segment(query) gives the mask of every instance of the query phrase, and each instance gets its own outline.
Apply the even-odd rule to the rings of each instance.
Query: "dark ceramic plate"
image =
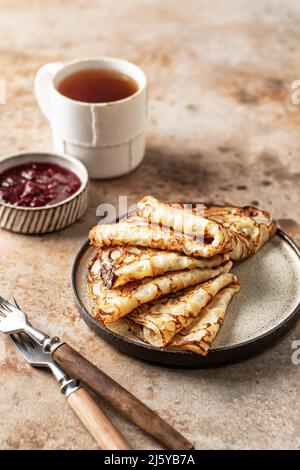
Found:
[[[88,241],[82,246],[75,259],[72,271],[72,287],[76,305],[82,317],[89,326],[93,330],[102,338],[123,352],[141,359],[164,365],[184,368],[197,367],[218,366],[245,359],[260,352],[274,343],[284,336],[300,316],[300,251],[296,244],[282,231],[278,230],[273,239],[262,248],[258,254],[242,262],[235,264],[232,270],[241,280],[241,290],[233,299],[229,306],[221,329],[207,356],[203,357],[190,352],[156,348],[143,343],[134,337],[123,320],[119,320],[108,327],[103,325],[94,319],[91,313],[92,309],[92,304],[87,294],[86,283],[86,272],[88,263],[95,253],[95,248],[90,246]]]

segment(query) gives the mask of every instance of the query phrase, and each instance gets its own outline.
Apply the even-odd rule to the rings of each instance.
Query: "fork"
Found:
[[[126,441],[99,407],[86,390],[75,380],[69,377],[53,360],[51,353],[44,351],[42,346],[37,344],[29,337],[25,334],[12,334],[9,336],[19,352],[28,363],[34,367],[44,367],[49,368],[60,385],[61,392],[65,395],[70,406],[103,450],[126,450],[130,449]]]
[[[14,298],[15,305],[10,303],[2,297],[0,297],[0,332],[9,334],[16,333],[25,332],[35,341],[40,345],[44,352],[51,353],[55,363],[59,364],[67,373],[79,379],[93,390],[102,398],[114,408],[122,413],[125,417],[145,431],[151,436],[156,439],[169,449],[182,450],[190,450],[194,448],[193,444],[154,411],[96,366],[65,342],[61,342],[58,337],[50,337],[46,334],[34,328],[28,320],[25,312],[21,310]]]
[[[14,298],[15,306],[0,296],[0,331],[4,333],[9,334],[24,332],[28,334],[31,338],[39,344],[43,346],[44,351],[50,352],[51,346],[54,344],[61,344],[59,338],[57,337],[50,338],[50,337],[41,331],[33,327],[29,322],[26,314],[21,309]]]

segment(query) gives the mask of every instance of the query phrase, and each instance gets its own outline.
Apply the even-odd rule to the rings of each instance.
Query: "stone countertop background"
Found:
[[[91,184],[91,200],[87,215],[72,227],[59,233],[40,237],[27,237],[0,231],[0,294],[11,299],[13,293],[37,326],[68,341],[115,379],[157,411],[194,442],[197,448],[235,449],[240,448],[300,448],[299,395],[300,368],[291,363],[292,340],[300,336],[299,324],[282,342],[258,357],[236,365],[210,370],[176,370],[151,365],[123,355],[94,335],[80,318],[73,304],[70,283],[70,270],[74,256],[96,220],[96,207],[103,202],[117,203],[119,195],[128,195],[131,203],[148,193],[170,200],[213,200],[242,205],[250,203],[270,210],[275,217],[288,217],[300,221],[299,189],[300,173],[300,108],[291,102],[291,83],[300,77],[300,5],[292,0],[241,0],[213,1],[148,0],[96,1],[70,0],[34,1],[0,0],[0,79],[5,80],[7,89],[7,104],[0,106],[0,155],[29,149],[51,150],[51,138],[48,124],[38,109],[33,92],[33,78],[38,68],[46,62],[95,55],[110,55],[123,57],[135,62],[145,70],[150,81],[149,127],[145,162],[134,172],[121,178]],[[89,449],[97,447],[67,405],[51,375],[29,368],[2,335],[0,339],[0,449]],[[158,444],[112,411],[107,410],[115,423],[119,425],[133,447],[139,449],[158,449]]]

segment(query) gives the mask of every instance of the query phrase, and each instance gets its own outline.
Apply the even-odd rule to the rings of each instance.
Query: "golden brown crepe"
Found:
[[[166,226],[176,230],[180,230],[187,234],[192,234],[197,232],[197,227],[200,227],[200,234],[204,226],[206,237],[214,237],[213,233],[219,233],[215,227],[212,228],[203,222],[208,220],[217,223],[217,227],[222,227],[223,231],[227,233],[227,238],[224,234],[224,239],[230,240],[230,259],[239,260],[249,256],[257,252],[265,242],[269,240],[276,232],[276,223],[267,212],[248,206],[242,208],[236,207],[207,206],[199,205],[192,207],[187,206],[183,204],[165,203],[161,203],[151,196],[147,196],[138,203],[138,213],[140,217],[144,218],[149,222]],[[218,244],[219,237],[216,241]],[[226,248],[224,252],[228,251]]]
[[[242,208],[198,205],[194,206],[170,203],[162,203],[148,195],[138,203],[138,211],[118,223],[109,225],[99,225],[90,230],[90,242],[100,248],[89,266],[88,277],[88,288],[90,297],[94,300],[94,316],[103,322],[109,323],[124,317],[131,328],[141,339],[157,347],[167,347],[191,351],[205,356],[218,332],[228,305],[233,296],[239,289],[239,282],[235,275],[229,274],[232,264],[230,260],[240,260],[257,252],[276,232],[276,223],[267,212],[248,206]]]
[[[137,203],[138,210],[137,214],[143,219],[147,221],[148,225],[152,227],[156,225],[161,228],[164,227],[172,233],[176,234],[181,233],[186,237],[202,245],[202,253],[197,254],[191,253],[195,256],[201,256],[206,257],[221,253],[225,253],[230,250],[230,239],[226,230],[219,224],[204,217],[204,213],[200,214],[199,212],[195,213],[188,207],[175,204],[166,204],[160,202],[152,196],[147,196]]]
[[[199,268],[186,271],[177,271],[154,278],[147,278],[139,282],[135,282],[127,284],[114,289],[109,289],[105,287],[97,272],[99,265],[98,260],[94,260],[89,267],[88,279],[87,280],[89,295],[95,301],[94,315],[99,319],[105,323],[112,322],[126,315],[141,305],[168,294],[205,281],[222,273],[226,273],[232,268],[232,262],[229,261],[215,268]]]
[[[165,347],[171,343],[176,334],[190,326],[194,320],[198,318],[203,308],[207,306],[216,295],[220,291],[231,284],[238,285],[238,278],[232,274],[227,273],[221,274],[206,282],[192,288],[186,289],[182,292],[164,298],[150,304],[141,306],[125,318],[126,322],[132,327],[134,332],[140,336],[145,341],[156,347]],[[139,334],[139,329],[137,325],[141,326]]]
[[[195,238],[195,236],[174,231],[174,229],[156,225],[152,225],[142,218],[134,216],[118,223],[108,225],[102,224],[96,226],[91,229],[89,237],[91,244],[98,247],[117,246],[141,246],[169,251],[175,251],[183,253],[189,256],[200,257],[210,257],[221,253],[225,253],[231,250],[231,240],[227,233],[223,228],[219,230],[215,228],[215,235],[213,239],[205,236],[204,240]],[[211,222],[214,227],[219,227],[217,223]]]
[[[190,327],[179,332],[173,339],[169,346],[169,347],[181,350],[187,350],[202,355],[207,355],[208,351],[212,344],[223,322],[224,316],[230,301],[235,294],[241,289],[238,283],[233,283],[226,287],[221,289],[208,305],[202,310],[198,318],[194,321]]]
[[[233,240],[232,250],[229,257],[233,260],[239,260],[249,256],[255,253],[276,233],[277,227],[276,221],[271,217],[269,213],[251,206],[239,207],[224,206],[224,207],[215,206],[205,207],[204,213],[206,217],[219,223],[228,230]]]
[[[229,260],[229,255],[216,255],[210,258],[195,258],[187,256],[181,253],[157,250],[149,248],[141,247],[128,246],[126,247],[108,247],[99,249],[95,258],[93,265],[93,270],[102,280],[104,285],[108,288],[115,288],[133,281],[138,281],[148,277],[156,277],[168,272],[199,268],[208,268],[218,266]],[[96,263],[97,258],[99,263]]]

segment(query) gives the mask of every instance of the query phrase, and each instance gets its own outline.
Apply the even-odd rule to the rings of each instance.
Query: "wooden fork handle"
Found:
[[[68,403],[101,448],[103,450],[129,450],[130,448],[127,442],[113,424],[95,402],[87,391],[82,386],[69,395],[67,398]]]
[[[67,344],[63,343],[53,352],[53,358],[70,376],[74,377],[87,385],[114,408],[119,411],[131,421],[160,442],[169,449],[176,450],[190,450],[194,448],[192,443],[190,442],[157,414],[124,388]]]

